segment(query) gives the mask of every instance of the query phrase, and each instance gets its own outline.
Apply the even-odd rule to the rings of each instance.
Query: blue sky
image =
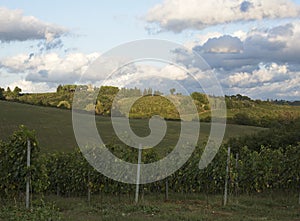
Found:
[[[299,14],[300,0],[231,0],[222,0],[223,4],[215,5],[216,1],[177,0],[119,1],[60,1],[56,0],[32,1],[0,0],[0,7],[0,25],[5,23],[0,28],[0,87],[13,87],[18,84],[25,92],[53,91],[58,84],[73,83],[70,76],[79,75],[101,54],[110,49],[125,42],[133,41],[139,39],[154,38],[174,41],[200,53],[216,72],[226,94],[242,93],[255,98],[273,98],[293,100],[300,99],[299,87],[300,59],[299,55],[300,47],[294,47],[290,45],[300,43]],[[12,20],[7,19],[12,14]],[[23,34],[22,38],[16,37]],[[42,73],[47,73],[41,78]],[[20,10],[17,14],[14,10]]]
[[[57,24],[69,28],[74,36],[68,36],[63,42],[70,47],[75,47],[86,53],[94,52],[95,50],[103,52],[108,50],[113,47],[128,41],[152,37],[170,39],[182,42],[189,37],[185,35],[176,35],[166,32],[159,35],[150,35],[145,28],[145,23],[142,18],[152,6],[160,2],[159,0],[137,1],[119,1],[115,0],[111,1],[57,1],[14,1],[9,0],[5,1],[1,1],[1,5],[11,9],[22,9],[25,16],[34,16],[43,21]],[[11,44],[5,47],[10,48],[9,53],[15,53],[11,50],[18,50],[20,43],[17,47]],[[6,51],[1,51],[1,55],[6,55]],[[32,44],[30,41],[25,47]]]

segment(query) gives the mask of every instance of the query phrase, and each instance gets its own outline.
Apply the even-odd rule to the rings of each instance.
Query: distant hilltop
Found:
[[[300,117],[300,101],[268,100],[254,100],[246,96],[238,94],[237,95],[225,96],[225,99],[215,96],[208,95],[198,92],[194,92],[187,96],[177,92],[172,87],[167,95],[158,90],[154,90],[151,88],[138,89],[140,88],[120,88],[112,86],[102,86],[98,88],[90,84],[88,85],[58,85],[56,92],[48,93],[22,93],[22,89],[16,86],[13,91],[8,87],[6,90],[0,87],[0,99],[2,100],[18,102],[36,105],[68,109],[72,108],[73,99],[75,90],[79,90],[84,93],[84,99],[81,101],[84,105],[84,111],[89,112],[93,112],[98,115],[107,116],[111,115],[113,100],[120,108],[119,115],[131,118],[150,118],[154,115],[159,115],[165,119],[174,120],[181,120],[178,111],[173,103],[168,99],[171,95],[173,101],[180,103],[185,103],[192,98],[197,109],[201,121],[209,122],[211,119],[211,110],[215,111],[226,106],[227,110],[227,122],[231,123],[256,126],[267,127],[275,123],[290,122]],[[136,100],[129,113],[125,113],[124,108],[132,103],[132,99]],[[94,100],[95,92],[98,92],[96,103]],[[140,97],[137,101],[135,97]]]

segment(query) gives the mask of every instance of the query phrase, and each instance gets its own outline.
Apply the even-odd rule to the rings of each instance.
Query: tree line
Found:
[[[50,93],[23,93],[21,88],[15,86],[14,90],[0,88],[0,99],[9,101],[13,101],[36,105],[68,109],[72,108],[73,99],[75,90],[79,90],[84,97],[83,99],[78,101],[79,105],[84,107],[84,111],[89,112],[93,112],[98,115],[109,116],[111,115],[113,100],[118,100],[114,103],[120,108],[119,116],[125,116],[127,113],[122,112],[122,107],[129,105],[131,100],[137,97],[142,97],[135,102],[127,117],[134,118],[149,118],[154,115],[161,114],[163,118],[173,120],[179,120],[179,116],[178,111],[174,105],[168,99],[170,96],[179,102],[185,103],[189,97],[176,92],[176,89],[170,88],[170,94],[164,95],[158,90],[154,90],[150,88],[142,90],[138,88],[121,88],[110,86],[104,86],[97,88],[90,85],[59,85],[56,92]],[[228,115],[227,117],[228,123],[265,127],[271,127],[279,123],[290,122],[300,117],[300,109],[295,106],[296,102],[271,101],[253,100],[249,97],[238,94],[237,95],[225,96],[225,104],[222,101],[219,97],[211,96],[198,92],[194,92],[189,95],[193,100],[197,109],[201,121],[211,122],[211,110],[214,109],[222,108],[226,104]],[[96,101],[94,104],[94,91],[98,92]]]

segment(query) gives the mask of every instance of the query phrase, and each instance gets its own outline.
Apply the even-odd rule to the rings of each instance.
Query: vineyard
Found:
[[[34,1],[0,0],[0,217],[0,221],[300,221],[300,0],[219,0],[81,1]]]
[[[55,195],[63,197],[72,197],[85,196],[89,199],[95,195],[109,195],[122,196],[126,195],[133,200],[135,185],[125,184],[114,181],[102,175],[93,169],[84,158],[79,150],[75,150],[71,153],[66,154],[62,152],[47,154],[40,154],[35,133],[22,126],[11,137],[9,141],[0,143],[0,195],[2,200],[9,199],[16,199],[20,202],[24,202],[25,183],[27,178],[30,177],[30,193],[37,195]],[[231,195],[256,193],[272,191],[288,191],[297,194],[299,190],[300,178],[300,145],[273,150],[262,146],[260,152],[250,150],[246,147],[241,147],[239,151],[230,155],[229,176],[229,190]],[[197,147],[189,161],[178,171],[166,179],[149,184],[141,185],[141,192],[143,196],[155,194],[164,194],[167,200],[169,193],[196,194],[223,194],[226,176],[225,172],[227,153],[227,148],[222,147],[213,161],[205,170],[198,170],[198,164],[202,151],[202,147]],[[119,153],[119,157],[130,162],[137,162],[135,149],[112,144],[108,147],[114,152]],[[152,150],[145,150],[142,156],[142,163],[148,163],[156,161],[162,157]],[[26,167],[26,153],[28,140],[31,144],[31,159],[32,163],[30,167]]]
[[[265,147],[260,153],[249,151],[246,147],[242,148],[238,162],[238,168],[235,167],[236,159],[231,154],[230,177],[231,190],[235,191],[237,188],[239,193],[243,193],[260,192],[268,190],[287,190],[297,192],[299,188],[300,154],[299,146],[294,147],[288,146],[285,152],[278,150],[272,150]],[[47,175],[50,184],[45,190],[46,192],[70,196],[71,195],[85,195],[89,190],[93,193],[134,194],[135,186],[116,182],[100,174],[96,171],[88,164],[79,151],[74,151],[76,152],[66,155],[62,153],[45,156],[43,160],[48,171]],[[167,179],[168,181],[169,190],[173,192],[196,193],[204,192],[213,193],[222,193],[224,188],[227,150],[222,148],[212,163],[204,170],[199,170],[198,165],[201,154],[201,151],[197,151],[189,161],[179,170]],[[142,185],[143,193],[164,192],[166,187],[165,180],[149,184]],[[143,162],[159,160],[155,154],[146,152],[143,156]]]

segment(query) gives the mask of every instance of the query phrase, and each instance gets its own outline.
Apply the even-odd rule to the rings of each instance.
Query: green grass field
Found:
[[[22,124],[36,131],[38,140],[40,144],[41,150],[43,152],[63,151],[65,152],[72,151],[77,146],[72,127],[72,114],[70,110],[66,110],[55,108],[46,107],[10,102],[0,101],[0,139],[5,140]],[[109,143],[113,138],[117,139],[114,133],[112,125],[109,117],[105,117],[97,116],[96,119],[98,130],[104,142]],[[159,145],[171,147],[175,145],[180,131],[180,123],[177,121],[167,121],[168,129],[166,136]],[[225,140],[231,137],[254,133],[265,129],[264,128],[236,125],[227,125],[225,136]],[[141,120],[135,119],[130,121],[132,129],[138,136],[145,136],[149,134],[148,120]],[[201,123],[200,137],[199,142],[201,144],[207,139],[210,129],[210,123]]]
[[[54,205],[62,221],[106,221],[115,221],[119,220],[126,221],[150,220],[161,221],[203,221],[211,221],[215,220],[220,221],[256,221],[260,220],[273,221],[300,221],[300,206],[297,201],[297,194],[279,192],[270,194],[266,193],[258,193],[250,195],[230,196],[229,201],[225,208],[222,204],[222,195],[190,194],[170,194],[169,201],[164,201],[164,194],[145,195],[137,205],[133,201],[133,196],[123,195],[119,196],[113,195],[93,195],[89,204],[85,198],[81,197],[70,197],[66,198],[53,195],[45,196],[44,202],[49,205]],[[27,213],[34,213],[25,210],[24,205],[19,205],[17,210],[13,202],[1,206],[0,200],[0,221],[10,220],[15,221],[23,220]],[[49,213],[45,213],[43,218],[49,217]],[[5,209],[9,206],[10,209]]]
[[[164,202],[163,195],[145,196],[145,199],[137,205],[130,200],[127,195],[120,198],[113,196],[108,196],[104,197],[96,196],[89,207],[84,198],[75,198],[63,199],[55,197],[48,197],[50,202],[56,201],[58,208],[61,208],[61,215],[63,220],[74,221],[82,221],[87,220],[92,221],[105,220],[109,221],[118,220],[132,221],[133,220],[152,220],[159,221],[168,220],[197,221],[204,220],[211,221],[215,220],[222,221],[255,221],[259,220],[276,221],[300,221],[300,207],[297,203],[297,196],[294,194],[281,194],[269,196],[266,194],[247,196],[231,197],[229,203],[226,207],[222,206],[222,195],[211,195],[207,196],[204,194],[196,195],[191,195],[173,194],[168,202]]]

